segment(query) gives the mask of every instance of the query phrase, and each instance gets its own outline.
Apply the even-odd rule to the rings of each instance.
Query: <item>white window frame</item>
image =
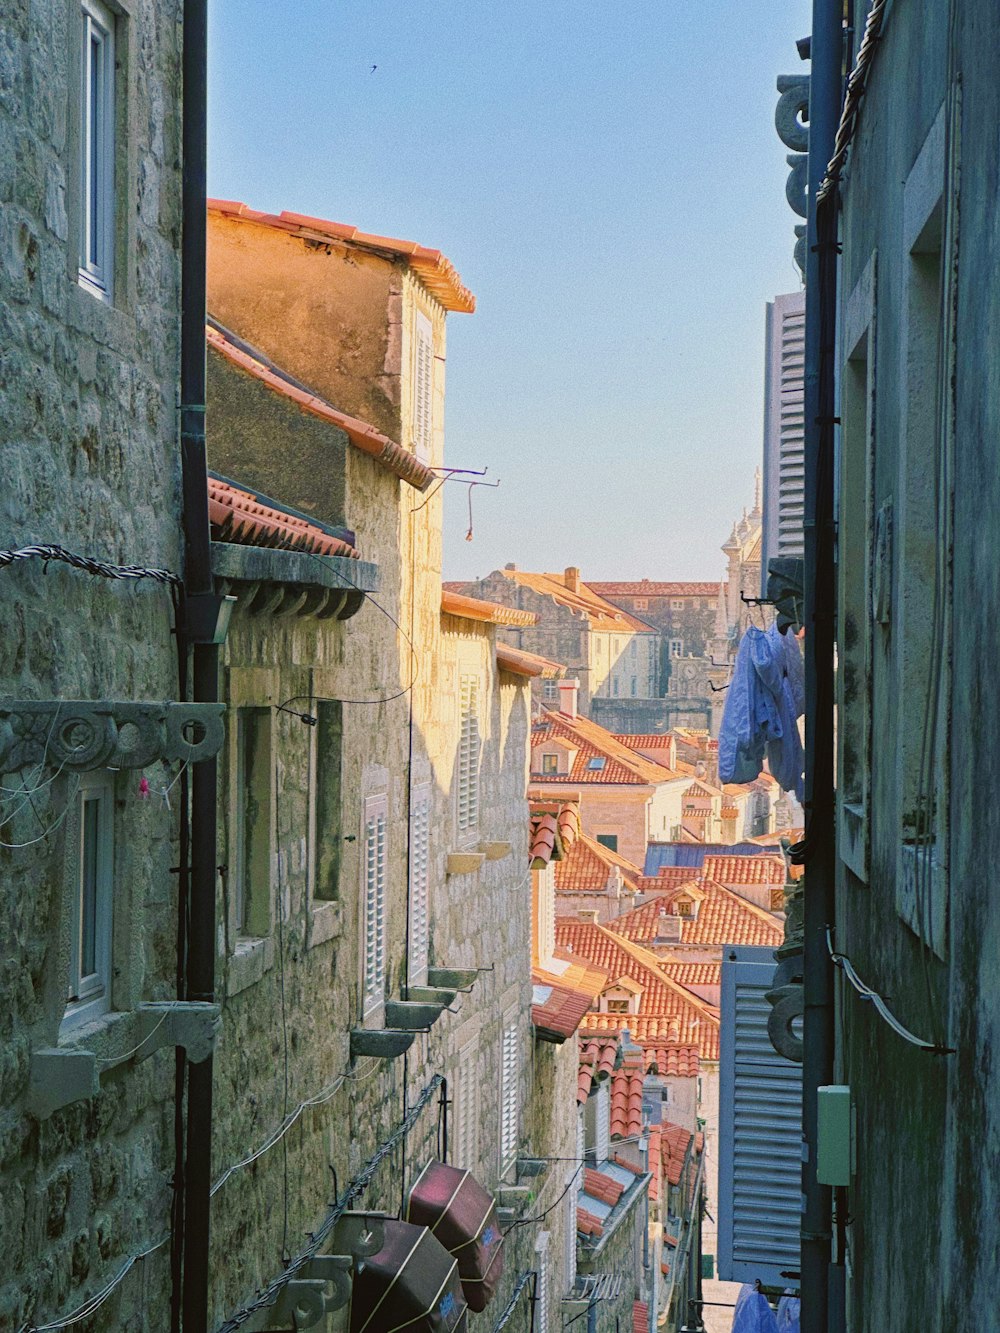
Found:
[[[114,789],[112,776],[105,771],[82,775],[75,799],[76,809],[74,875],[70,908],[70,973],[67,989],[67,1006],[62,1028],[90,1021],[111,1009],[114,878]],[[94,971],[83,974],[84,892],[85,861],[88,855],[88,841],[93,850],[95,883],[93,912],[94,950]],[[93,825],[88,829],[88,812],[95,811]]]
[[[409,898],[410,910],[409,926],[408,985],[426,985],[429,963],[429,894],[430,872],[430,784],[422,783],[412,789],[411,798],[409,839]]]
[[[670,608],[673,611],[684,610],[684,603],[682,599],[671,599]]]
[[[544,679],[542,683],[542,695],[545,700],[556,700],[559,694],[558,683],[557,679]]]
[[[109,304],[113,298],[115,224],[116,87],[115,64],[115,16],[100,0],[81,0],[80,202],[79,261],[79,285]]]
[[[362,913],[361,950],[362,958],[362,992],[363,1014],[367,1018],[383,1008],[385,997],[386,961],[386,886],[387,864],[387,796],[382,794],[365,799],[360,862]]]
[[[516,1160],[519,1137],[519,1116],[520,1112],[519,1091],[519,1036],[516,1015],[512,1013],[502,1029],[501,1042],[500,1080],[501,1084],[499,1137],[500,1143],[500,1171],[501,1177],[511,1168]]]
[[[670,639],[670,656],[673,658],[679,658],[683,656],[683,641],[679,639]]]
[[[481,745],[480,719],[481,679],[477,672],[462,672],[460,678],[459,701],[459,736],[456,803],[456,823],[459,834],[473,835],[479,827],[479,769]]]
[[[412,393],[413,397],[412,414],[413,449],[418,460],[426,464],[431,462],[433,447],[434,350],[433,327],[431,320],[421,311],[416,310],[414,322],[414,341]]]

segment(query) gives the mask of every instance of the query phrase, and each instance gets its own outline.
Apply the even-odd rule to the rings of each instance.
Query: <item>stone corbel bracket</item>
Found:
[[[810,87],[810,75],[782,75],[777,78],[777,89],[780,95],[775,111],[775,127],[781,142],[793,152],[785,159],[791,169],[786,186],[786,197],[791,208],[800,217],[806,217],[807,158],[809,138],[808,119]],[[795,262],[804,276],[805,266],[805,226],[796,226]]]
[[[78,773],[104,768],[138,769],[161,760],[194,763],[216,756],[224,741],[223,704],[209,703],[66,700],[21,700],[2,698],[0,702],[0,772],[14,772],[27,767],[43,766]]]
[[[38,1049],[32,1053],[26,1108],[37,1119],[44,1120],[60,1109],[75,1102],[95,1097],[99,1091],[100,1073],[132,1059],[140,1060],[165,1047],[183,1047],[192,1063],[200,1063],[214,1052],[221,1026],[221,1006],[215,1003],[168,1001],[142,1004],[122,1027],[129,1047],[118,1055],[112,1052],[104,1056],[84,1046],[70,1046]]]

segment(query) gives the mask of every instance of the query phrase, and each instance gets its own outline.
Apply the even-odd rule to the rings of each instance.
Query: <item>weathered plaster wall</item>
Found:
[[[116,303],[105,305],[77,284],[79,205],[79,34],[74,7],[51,1],[5,5],[0,46],[0,431],[5,476],[0,503],[5,547],[41,541],[120,562],[180,568],[179,483],[176,430],[179,204],[177,91],[179,86],[178,5],[167,2],[157,14],[126,0],[118,24],[120,154],[117,166]],[[39,1125],[24,1110],[30,1051],[56,1043],[68,977],[76,780],[64,773],[34,795],[34,805],[3,824],[4,841],[31,843],[22,850],[0,849],[0,935],[5,943],[0,985],[0,1229],[5,1257],[0,1277],[0,1329],[65,1313],[110,1277],[128,1255],[161,1237],[167,1230],[172,1149],[163,1111],[172,1097],[173,1061],[170,1053],[104,1070],[97,1099],[72,1105]],[[165,699],[177,697],[169,597],[156,586],[107,583],[61,566],[28,563],[3,572],[5,634],[0,649],[0,693],[25,698]],[[160,800],[138,801],[138,773],[115,778],[116,888],[112,991],[116,1010],[172,994],[174,966],[173,819]],[[145,1328],[142,1305],[161,1307],[168,1287],[166,1250],[148,1261],[143,1281],[128,1281],[92,1324],[95,1330]],[[107,1052],[128,1049],[129,1018],[112,1015],[76,1038]],[[3,800],[6,817],[20,802]]]

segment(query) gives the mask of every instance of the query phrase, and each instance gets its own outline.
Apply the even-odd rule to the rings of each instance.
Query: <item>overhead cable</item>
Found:
[[[46,565],[51,561],[63,562],[92,575],[118,580],[136,581],[148,579],[163,585],[182,587],[182,578],[171,571],[159,568],[132,565],[120,566],[93,557],[76,554],[58,545],[33,545],[14,549],[0,550],[0,569],[16,562],[34,558],[41,559]]]
[[[865,29],[854,67],[848,80],[843,108],[835,140],[834,154],[829,163],[817,194],[817,202],[822,202],[841,178],[849,147],[856,129],[858,116],[870,69],[881,33],[882,23],[888,0],[875,0],[866,20]]]
[[[521,1274],[509,1300],[493,1327],[493,1333],[499,1333],[505,1327],[512,1317],[523,1292],[536,1274],[532,1269]]]

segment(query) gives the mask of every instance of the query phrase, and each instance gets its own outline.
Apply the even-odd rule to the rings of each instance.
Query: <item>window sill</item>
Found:
[[[230,998],[258,982],[274,966],[275,950],[273,938],[269,936],[259,938],[239,937],[233,951],[228,960],[226,976],[226,997]]]
[[[863,804],[842,802],[839,809],[838,828],[838,850],[840,859],[855,877],[867,885],[868,879],[868,832],[866,815]]]
[[[339,902],[333,901],[326,901],[313,906],[309,916],[307,948],[312,948],[340,937],[342,930],[342,925]]]

